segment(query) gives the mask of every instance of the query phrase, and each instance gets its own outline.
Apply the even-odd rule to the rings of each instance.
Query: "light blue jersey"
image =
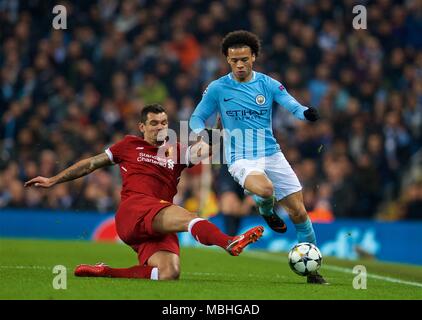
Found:
[[[274,101],[293,113],[297,119],[305,120],[303,112],[308,108],[303,106],[291,96],[280,82],[268,76],[258,72],[253,72],[250,82],[237,82],[231,73],[212,82],[204,92],[202,99],[193,113],[189,123],[190,127],[194,132],[198,133],[205,128],[205,121],[216,112],[220,113],[222,123],[225,133],[224,138],[225,154],[228,164],[240,159],[254,159],[272,155],[281,150],[272,132],[272,106]]]

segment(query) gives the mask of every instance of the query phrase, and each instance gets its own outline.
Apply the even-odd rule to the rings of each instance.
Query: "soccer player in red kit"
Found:
[[[197,241],[204,245],[216,245],[224,249],[233,256],[239,255],[246,246],[260,238],[264,230],[262,226],[254,227],[240,236],[232,237],[221,232],[214,224],[172,203],[173,198],[177,191],[177,186],[182,170],[209,155],[209,144],[202,140],[187,148],[182,147],[179,143],[171,144],[167,141],[168,118],[164,108],[156,103],[143,108],[139,128],[144,137],[129,135],[100,154],[80,161],[51,178],[37,177],[25,183],[25,187],[31,186],[48,188],[60,183],[72,180],[88,174],[99,168],[115,164],[119,165],[123,184],[121,195],[121,202],[115,217],[117,233],[122,241],[131,246],[138,256],[139,265],[128,268],[112,268],[104,264],[90,265],[83,264],[76,267],[74,274],[78,276],[132,278],[144,278],[158,280],[178,279],[180,274],[179,247],[177,232],[190,232]]]

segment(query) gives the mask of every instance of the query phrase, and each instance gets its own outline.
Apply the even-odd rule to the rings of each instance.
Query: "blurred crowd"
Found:
[[[418,161],[422,156],[422,1],[408,1],[252,0],[203,1],[133,0],[61,1],[67,10],[67,30],[55,30],[52,26],[54,1],[37,0],[27,1],[0,0],[0,208],[39,208],[114,211],[119,203],[120,182],[118,171],[112,168],[97,171],[86,177],[45,190],[23,187],[23,181],[38,175],[52,176],[80,159],[97,154],[127,134],[137,134],[140,109],[146,104],[156,102],[164,105],[169,115],[171,128],[177,131],[181,120],[188,120],[208,83],[230,71],[220,51],[221,39],[228,32],[242,28],[256,33],[262,41],[262,52],[255,64],[255,69],[278,79],[299,102],[319,109],[323,119],[313,124],[297,120],[279,105],[274,107],[273,131],[303,186],[305,203],[315,221],[331,221],[336,218],[422,219],[422,175]],[[216,214],[221,208],[218,184],[221,168],[204,166],[186,171],[175,202],[206,215]],[[353,7],[358,3],[367,7],[367,29],[353,29]]]

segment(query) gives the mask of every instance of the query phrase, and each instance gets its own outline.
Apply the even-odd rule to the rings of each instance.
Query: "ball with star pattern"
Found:
[[[320,251],[315,245],[311,243],[303,242],[296,245],[289,251],[288,256],[289,265],[292,270],[298,275],[305,276],[311,273],[315,272],[321,267],[322,261],[322,256]]]

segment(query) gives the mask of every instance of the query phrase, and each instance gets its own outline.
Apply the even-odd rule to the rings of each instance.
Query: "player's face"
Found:
[[[241,47],[239,48],[229,48],[228,51],[227,60],[231,67],[232,72],[237,80],[241,82],[249,81],[252,76],[252,67],[255,60],[255,55],[251,51],[250,47]]]
[[[164,141],[167,136],[168,122],[168,118],[166,113],[162,112],[157,114],[153,113],[147,113],[147,119],[145,123],[140,123],[139,128],[144,134],[144,137],[146,141],[152,144],[156,144]]]

